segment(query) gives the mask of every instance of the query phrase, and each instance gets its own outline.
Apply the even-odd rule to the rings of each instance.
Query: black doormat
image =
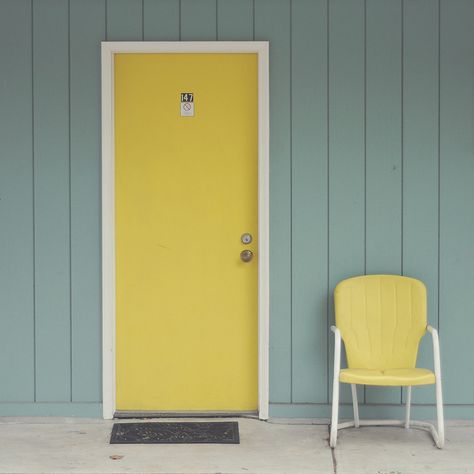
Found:
[[[196,444],[200,443],[205,444],[240,444],[238,426],[238,422],[144,422],[142,423],[118,423],[114,424],[111,435],[110,444]]]

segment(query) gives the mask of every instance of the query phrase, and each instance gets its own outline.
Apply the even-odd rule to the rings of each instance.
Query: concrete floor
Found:
[[[289,474],[328,473],[416,474],[421,473],[474,473],[474,422],[448,423],[446,447],[442,450],[436,449],[429,434],[423,431],[381,427],[342,430],[339,435],[338,446],[333,452],[328,446],[328,426],[317,421],[299,420],[276,420],[265,422],[249,419],[239,419],[241,445],[109,445],[109,438],[113,421],[54,418],[0,418],[0,473],[17,474],[58,474],[141,473],[196,474],[279,473]]]

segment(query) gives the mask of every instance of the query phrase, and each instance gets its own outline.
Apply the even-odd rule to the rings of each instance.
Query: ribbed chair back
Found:
[[[425,285],[417,279],[395,275],[368,275],[346,279],[339,283],[334,291],[335,303],[336,325],[340,330],[346,351],[348,368],[380,369],[415,368],[419,342],[426,330],[427,322],[427,301]]]

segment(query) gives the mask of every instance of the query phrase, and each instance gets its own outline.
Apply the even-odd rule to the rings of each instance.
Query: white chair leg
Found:
[[[443,406],[442,391],[441,378],[440,376],[436,378],[436,396],[437,418],[437,426],[438,436],[437,447],[441,449],[444,445],[445,438],[444,433],[444,419]]]
[[[427,331],[431,333],[433,345],[434,367],[436,387],[436,396],[437,418],[437,440],[435,436],[436,446],[441,449],[444,445],[445,438],[444,427],[444,421],[443,406],[441,372],[440,359],[439,338],[437,330],[429,325],[427,327]]]
[[[358,428],[360,426],[359,423],[359,414],[358,405],[357,392],[357,388],[356,384],[351,384],[352,399],[353,405],[354,422],[354,426]]]
[[[339,399],[339,389],[340,381],[339,383],[340,367],[341,339],[340,330],[334,326],[330,326],[335,335],[334,356],[334,365],[333,386],[332,409],[331,423],[330,438],[330,447],[335,449],[337,441],[338,421]]]
[[[331,422],[330,439],[330,447],[335,449],[337,442],[338,420],[339,398],[339,382],[335,377],[333,385],[332,412]]]
[[[407,390],[406,410],[405,421],[405,428],[407,428],[408,429],[410,425],[410,415],[411,403],[411,399],[412,387],[408,385]]]

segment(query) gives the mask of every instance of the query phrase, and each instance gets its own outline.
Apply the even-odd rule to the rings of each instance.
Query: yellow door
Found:
[[[258,117],[257,54],[115,54],[116,303],[116,410],[188,411],[257,410],[257,361],[258,348],[257,289],[258,265],[257,165]],[[241,260],[240,253],[248,249],[255,255],[249,263]],[[244,245],[241,237],[245,233],[251,234],[252,242]]]

